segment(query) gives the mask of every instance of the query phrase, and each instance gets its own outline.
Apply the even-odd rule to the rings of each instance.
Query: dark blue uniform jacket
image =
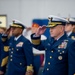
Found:
[[[45,64],[43,72],[43,75],[74,75],[75,73],[75,41],[68,38],[67,37],[65,33],[63,36],[56,41],[52,38],[50,38],[46,40],[40,41],[40,44],[37,45],[33,44],[34,47],[40,50],[44,50],[45,48],[46,55],[45,53],[46,57]],[[39,37],[34,37],[34,34],[32,34],[31,37],[32,40],[36,40],[41,38]]]
[[[33,62],[33,56],[32,49],[32,45],[29,40],[28,41],[25,37],[24,39],[24,36],[21,35],[17,41],[13,39],[15,38],[13,37],[11,37],[9,43],[9,57],[8,64],[7,75],[25,75],[26,70],[27,66],[31,66]]]

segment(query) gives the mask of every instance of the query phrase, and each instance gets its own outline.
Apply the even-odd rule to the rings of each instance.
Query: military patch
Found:
[[[75,36],[72,36],[71,39],[75,40]]]
[[[16,46],[17,47],[22,47],[23,46],[23,42],[19,42]]]
[[[62,56],[58,56],[58,59],[61,60],[62,60]]]
[[[4,51],[7,52],[8,52],[9,48],[9,46],[4,46]]]
[[[60,48],[64,48],[64,50],[67,46],[67,41],[65,40],[57,47]]]

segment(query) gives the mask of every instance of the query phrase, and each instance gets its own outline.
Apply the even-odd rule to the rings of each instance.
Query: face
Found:
[[[65,29],[66,32],[69,32],[73,30],[74,26],[73,26],[70,24],[66,24]]]
[[[4,29],[0,28],[0,32],[1,34],[5,32],[5,30]]]
[[[73,32],[75,33],[75,26],[74,24]]]
[[[20,28],[13,27],[11,28],[12,32],[12,35],[16,36],[16,37],[20,35],[21,33],[22,35],[22,29]]]
[[[51,37],[55,38],[56,39],[60,37],[64,32],[64,26],[60,25],[56,26],[52,28],[50,28],[50,33]]]

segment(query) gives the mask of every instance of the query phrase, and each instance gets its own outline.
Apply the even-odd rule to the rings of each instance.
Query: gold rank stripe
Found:
[[[35,39],[37,40],[32,40],[32,43],[35,45],[39,45],[40,43],[40,39]]]
[[[1,67],[2,67],[6,65],[8,60],[8,56],[6,57],[2,60]]]
[[[27,66],[27,71],[32,71],[33,73],[33,66]]]
[[[23,27],[17,24],[12,24],[11,27],[18,27],[22,28]]]
[[[57,25],[58,24],[63,24],[60,22],[49,22],[47,26],[45,27],[53,27]]]
[[[49,22],[49,26],[50,25],[62,24],[61,22]]]
[[[48,25],[45,27],[53,27],[57,25],[55,25]]]

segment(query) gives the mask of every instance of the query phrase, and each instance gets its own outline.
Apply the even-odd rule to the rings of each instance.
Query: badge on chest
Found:
[[[64,40],[58,47],[58,48],[62,48],[66,49],[68,40]]]
[[[23,46],[23,42],[19,42],[16,46],[17,47],[22,47]]]

